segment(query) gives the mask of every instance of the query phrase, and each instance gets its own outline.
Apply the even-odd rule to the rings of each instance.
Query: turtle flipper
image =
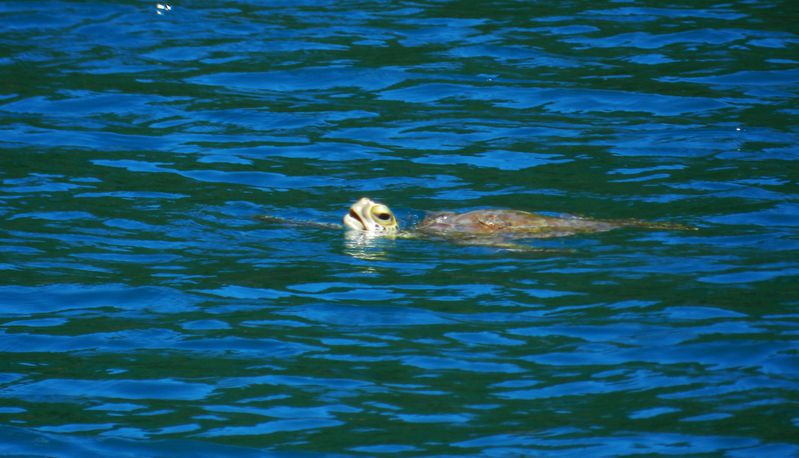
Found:
[[[289,226],[314,227],[328,229],[342,229],[342,226],[338,224],[294,219],[268,215],[260,215],[255,217],[256,219],[264,222]]]
[[[621,220],[615,222],[619,227],[640,228],[645,229],[673,231],[671,230],[694,231],[699,230],[698,227],[677,223],[652,221],[648,221],[633,219]]]

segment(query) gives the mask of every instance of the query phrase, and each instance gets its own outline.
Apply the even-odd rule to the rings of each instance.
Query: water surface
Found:
[[[192,1],[166,6],[144,1],[72,1],[3,1],[0,16],[0,453],[43,456],[265,456],[623,456],[627,455],[788,456],[799,454],[799,236],[798,11],[792,2],[431,2]],[[531,251],[514,251],[419,239],[361,241],[336,230],[265,224],[258,214],[333,222],[361,195],[383,200],[408,224],[427,211],[499,207],[609,219],[636,218],[695,226],[695,232],[634,229],[526,242]]]

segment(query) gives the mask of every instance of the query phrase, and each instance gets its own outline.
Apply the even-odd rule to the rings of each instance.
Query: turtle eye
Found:
[[[371,209],[371,214],[375,221],[382,226],[386,226],[387,227],[394,224],[394,216],[390,210],[386,206],[382,205],[377,205]]]

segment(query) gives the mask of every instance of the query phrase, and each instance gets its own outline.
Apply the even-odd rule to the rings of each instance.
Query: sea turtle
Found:
[[[494,246],[510,248],[518,247],[506,242],[513,239],[560,237],[581,233],[603,232],[622,227],[637,227],[653,229],[691,229],[682,225],[667,223],[655,223],[636,220],[596,220],[572,216],[558,217],[541,215],[524,211],[507,209],[495,209],[475,210],[462,213],[448,212],[437,212],[428,215],[410,230],[400,229],[397,219],[388,206],[365,197],[355,202],[343,217],[343,224],[349,230],[365,236],[374,236],[412,238],[421,237],[446,239],[465,244]],[[293,220],[263,215],[262,220],[295,225],[308,225],[327,228],[340,228],[339,225],[306,221]]]

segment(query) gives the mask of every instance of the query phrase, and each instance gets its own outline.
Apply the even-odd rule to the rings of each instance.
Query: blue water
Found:
[[[0,454],[24,456],[686,456],[799,456],[799,12],[794,2],[457,2],[188,1],[180,3],[29,0],[0,2]],[[259,215],[337,223],[353,201],[364,195],[390,204],[406,228],[428,211],[498,207],[606,219],[638,219],[687,225],[697,230],[624,230],[524,242],[528,251],[424,239],[359,240],[335,229],[267,223]]]

